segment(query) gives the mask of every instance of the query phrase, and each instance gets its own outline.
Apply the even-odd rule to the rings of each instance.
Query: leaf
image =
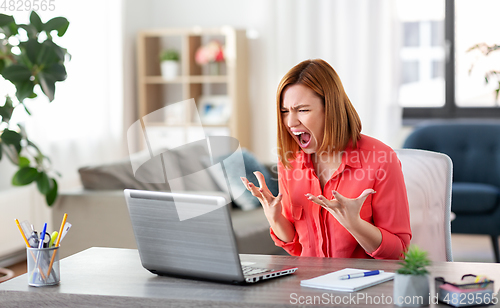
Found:
[[[64,59],[64,55],[62,55],[62,60],[61,58],[60,51],[60,47],[49,40],[47,40],[41,44],[41,47],[37,58],[36,63],[40,65],[48,66],[54,63],[57,63]]]
[[[0,60],[0,73],[1,75],[2,71],[5,67],[5,60],[1,59]]]
[[[39,74],[39,77],[40,85],[44,94],[45,94],[51,103],[54,100],[55,90],[55,80],[52,79],[53,77],[42,72],[42,73]]]
[[[30,163],[30,160],[27,158],[23,156],[19,156],[19,164],[18,162],[19,167],[29,167]]]
[[[9,25],[11,23],[15,23],[13,16],[2,14],[0,14],[0,27],[3,27]]]
[[[20,47],[21,49],[21,53],[16,58],[17,62],[16,63],[20,65],[22,65],[26,67],[31,71],[32,71],[33,65],[27,54],[25,47]]]
[[[21,151],[21,142],[22,136],[18,133],[14,131],[6,129],[2,134],[0,138],[5,144],[9,145],[13,145],[18,153]]]
[[[6,122],[10,120],[11,117],[14,110],[14,109],[11,98],[8,96],[7,95],[5,104],[2,106],[0,106],[0,116],[2,117],[2,121]]]
[[[48,177],[46,173],[42,171],[37,179],[37,185],[38,189],[42,194],[46,195],[50,192],[51,188],[50,182]]]
[[[30,79],[31,76],[31,72],[26,66],[18,64],[14,64],[5,68],[2,72],[3,77],[8,80],[15,84],[15,83],[19,82],[23,82]]]
[[[44,26],[44,30],[48,33],[49,33],[54,30],[57,30],[59,38],[60,37],[62,37],[66,32],[69,26],[69,22],[66,18],[62,17],[55,17],[47,22]]]
[[[16,89],[16,96],[20,102],[23,102],[23,100],[33,95],[34,86],[34,82],[28,79],[24,82],[20,83],[15,83]]]
[[[34,38],[30,38],[32,39],[28,39],[28,41],[21,43],[20,42],[20,47],[25,50],[29,60],[30,60],[32,64],[37,64],[37,59],[40,52],[42,48],[42,44],[41,44]]]
[[[32,11],[30,15],[30,22],[36,29],[38,33],[42,31],[43,31],[44,25],[39,16],[35,11]]]
[[[31,113],[24,102],[21,102],[21,103],[23,106],[27,114],[31,116]],[[28,98],[32,98],[37,97],[37,96],[34,92],[33,95]]]
[[[64,65],[57,63],[55,63],[43,70],[44,75],[48,75],[52,77],[50,78],[56,81],[63,81],[67,78],[66,70]]]
[[[20,186],[27,185],[31,183],[36,180],[39,176],[39,173],[36,168],[30,167],[22,167],[15,173],[12,179],[12,185],[16,186]]]
[[[38,34],[37,30],[34,26],[30,24],[26,25],[27,24],[22,24],[18,27],[24,29],[27,33],[28,38],[31,39],[36,39]]]
[[[2,159],[3,153],[3,149],[1,141],[0,143],[0,160]]]
[[[46,194],[46,201],[49,206],[53,205],[57,197],[58,193],[58,187],[57,183],[55,179],[52,179],[52,187],[50,191]]]
[[[6,36],[8,36],[17,35],[18,33],[18,25],[14,22],[13,22],[8,25],[9,35]]]
[[[51,40],[47,40],[42,43],[42,47],[46,49],[44,50],[42,49],[43,54],[40,56],[44,57],[38,63],[48,64],[55,63],[60,63],[64,62],[65,58],[65,56],[67,53],[66,49],[62,48]]]

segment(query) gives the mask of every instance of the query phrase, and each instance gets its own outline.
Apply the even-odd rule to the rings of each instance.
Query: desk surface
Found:
[[[315,300],[317,305],[369,307],[396,307],[392,304],[383,305],[382,300],[387,303],[393,292],[393,281],[388,282],[353,293],[339,292],[301,287],[300,281],[348,267],[371,270],[378,269],[394,272],[399,266],[396,261],[352,259],[342,259],[278,256],[254,255],[241,255],[242,261],[255,262],[257,266],[287,265],[298,266],[299,270],[293,275],[277,278],[250,285],[241,286],[194,280],[157,276],[142,268],[137,250],[110,248],[91,248],[61,260],[61,282],[59,286],[39,288],[28,286],[26,274],[0,284],[0,302],[2,307],[36,307],[41,305],[48,307],[84,307],[88,306],[125,307],[139,306],[144,307],[259,307],[277,307],[296,306],[300,303],[307,304],[307,299]],[[462,275],[470,273],[485,274],[496,281],[495,290],[498,291],[500,280],[500,264],[491,263],[437,262],[430,268],[432,276],[442,276],[451,281],[458,281]],[[365,299],[371,296],[374,302],[378,300],[378,305],[367,303]],[[350,300],[350,305],[343,305],[337,301],[342,300]]]

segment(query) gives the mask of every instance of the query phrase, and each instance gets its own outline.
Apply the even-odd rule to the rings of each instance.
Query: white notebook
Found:
[[[372,286],[391,280],[394,276],[394,273],[388,272],[384,272],[377,275],[344,280],[340,280],[339,277],[345,275],[366,272],[367,270],[348,268],[310,279],[301,281],[301,286],[316,288],[327,289],[337,291],[353,292]]]

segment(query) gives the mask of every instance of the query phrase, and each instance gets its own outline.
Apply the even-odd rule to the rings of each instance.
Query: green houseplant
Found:
[[[493,45],[488,45],[485,43],[480,43],[470,47],[466,52],[470,52],[474,50],[479,50],[485,57],[498,50],[500,50],[500,45],[495,44]],[[486,72],[484,77],[485,79],[485,83],[488,84],[492,78],[496,77],[496,81],[498,84],[495,90],[495,98],[498,102],[498,99],[500,91],[500,71],[495,70],[491,70],[487,72]],[[474,63],[469,70],[469,75],[474,67]]]
[[[412,307],[429,306],[429,273],[426,267],[432,264],[426,251],[421,250],[417,245],[410,245],[409,249],[404,254],[404,260],[398,263],[403,266],[396,271],[394,279],[394,295],[393,300],[396,305],[404,307]]]
[[[161,69],[162,77],[167,80],[173,79],[177,77],[179,73],[179,54],[176,50],[172,49],[171,49],[161,52],[160,55]]]
[[[19,168],[12,177],[12,184],[17,186],[26,185],[36,182],[39,192],[44,195],[49,206],[55,202],[58,192],[58,186],[55,177],[58,173],[52,170],[50,159],[42,153],[33,141],[28,138],[26,130],[22,124],[15,125],[10,122],[13,113],[17,110],[22,109],[30,115],[31,114],[25,103],[27,99],[38,97],[35,91],[39,88],[51,103],[54,99],[55,83],[66,80],[66,71],[64,63],[68,55],[67,50],[54,43],[52,35],[55,30],[60,38],[64,35],[69,25],[68,19],[61,17],[57,17],[43,23],[36,12],[31,12],[28,24],[17,24],[13,16],[0,14],[0,75],[15,86],[16,92],[14,97],[6,96],[4,105],[0,107],[0,161],[4,156]]]
[[[172,49],[171,49],[163,51],[160,55],[160,61],[179,61],[179,54],[176,50]]]

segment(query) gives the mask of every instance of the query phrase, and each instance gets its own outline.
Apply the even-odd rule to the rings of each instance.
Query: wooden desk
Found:
[[[256,265],[283,264],[298,266],[299,270],[293,275],[269,280],[252,285],[241,286],[157,276],[142,268],[137,250],[110,248],[91,248],[61,260],[61,282],[59,286],[39,288],[28,286],[26,274],[0,284],[0,307],[85,307],[89,306],[110,307],[269,307],[292,307],[306,304],[307,296],[312,300],[316,296],[318,306],[324,306],[389,307],[394,307],[393,303],[387,304],[389,296],[392,303],[393,281],[388,282],[353,293],[339,292],[301,287],[300,280],[311,278],[348,267],[371,270],[378,269],[394,272],[399,266],[396,261],[367,260],[255,255],[242,255],[242,261],[256,262]],[[469,273],[486,274],[496,281],[495,291],[500,287],[500,264],[489,263],[442,262],[434,264],[430,269],[433,276],[443,276],[449,280],[459,280],[461,275]],[[366,301],[371,295],[372,303]]]

